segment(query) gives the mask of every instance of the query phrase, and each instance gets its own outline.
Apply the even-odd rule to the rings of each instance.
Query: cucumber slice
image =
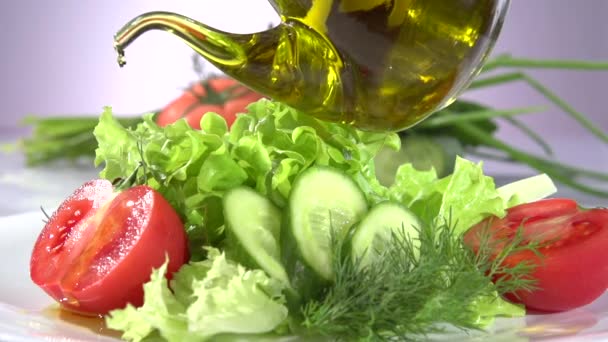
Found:
[[[331,235],[332,229],[336,237],[345,237],[350,228],[361,219],[367,210],[367,204],[364,195],[352,178],[334,169],[322,167],[313,167],[302,173],[295,181],[289,199],[289,225],[299,251],[304,262],[319,276],[325,280],[333,281]]]
[[[403,228],[403,234],[410,239],[414,247],[414,257],[418,259],[420,242],[418,229],[420,229],[421,222],[417,216],[403,206],[392,202],[382,202],[372,208],[359,224],[351,240],[351,251],[353,259],[360,258],[361,266],[369,265],[390,242],[393,237],[393,231],[401,237]]]
[[[280,245],[281,211],[272,204],[270,200],[248,187],[237,187],[227,192],[223,198],[225,224],[227,229],[234,237],[247,256],[272,277],[279,279],[287,284],[288,280],[287,274],[280,261]]]

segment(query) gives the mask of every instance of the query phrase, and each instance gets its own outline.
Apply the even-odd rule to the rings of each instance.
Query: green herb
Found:
[[[528,264],[521,264],[518,269],[510,269],[500,266],[499,261],[491,262],[489,257],[490,249],[485,247],[476,255],[464,245],[461,238],[454,234],[453,224],[447,219],[420,226],[420,257],[415,259],[414,243],[403,234],[395,233],[392,241],[367,268],[362,266],[345,253],[345,241],[334,242],[334,268],[336,272],[336,281],[321,300],[309,302],[303,309],[303,326],[308,334],[317,334],[346,341],[363,340],[410,340],[423,339],[427,334],[444,332],[441,323],[447,323],[462,329],[480,329],[491,323],[495,316],[523,316],[523,308],[503,301],[498,295],[516,289],[524,291],[534,289],[534,282],[525,276],[534,268]],[[533,249],[534,246],[519,247],[521,236],[509,242],[504,250],[504,256],[525,249]],[[495,286],[490,279],[495,275],[508,273]]]

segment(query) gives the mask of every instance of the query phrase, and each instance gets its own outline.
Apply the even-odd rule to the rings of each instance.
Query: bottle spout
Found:
[[[223,66],[230,67],[234,67],[246,62],[247,57],[241,46],[235,40],[232,34],[220,31],[182,15],[170,12],[157,11],[145,13],[131,20],[118,31],[114,38],[114,48],[118,55],[117,63],[122,67],[126,64],[125,53],[125,49],[135,40],[144,33],[151,30],[163,30],[177,36],[193,49],[199,54],[220,68]]]

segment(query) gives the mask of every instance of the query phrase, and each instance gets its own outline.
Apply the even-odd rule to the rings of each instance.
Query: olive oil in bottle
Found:
[[[177,35],[218,68],[251,88],[272,98],[283,102],[323,120],[349,123],[366,130],[402,130],[417,123],[432,113],[451,103],[460,92],[465,89],[482,64],[494,44],[501,27],[508,0],[275,0],[270,2],[281,16],[281,24],[267,31],[250,34],[233,34],[218,31],[179,15],[171,13],[155,12],[142,15],[125,26],[116,36],[116,48],[120,55],[126,46],[140,34],[149,29],[164,29]]]

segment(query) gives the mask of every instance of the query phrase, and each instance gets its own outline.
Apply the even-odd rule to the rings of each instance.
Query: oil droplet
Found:
[[[124,53],[125,52],[119,51],[118,54],[117,60],[119,67],[124,67],[122,66],[126,65],[126,59]]]
[[[117,61],[119,66],[122,67],[126,64],[126,60],[124,50],[122,46],[119,43],[115,42],[114,44],[114,48],[117,53]]]
[[[79,306],[79,303],[77,299],[72,297],[64,297],[59,300],[60,303],[64,303],[75,307]]]
[[[106,326],[104,318],[100,316],[87,316],[63,309],[59,305],[55,304],[46,308],[41,311],[42,316],[54,320],[58,320],[66,323],[84,328],[94,333],[110,337],[119,338],[121,337],[121,332],[116,330],[111,329]]]

